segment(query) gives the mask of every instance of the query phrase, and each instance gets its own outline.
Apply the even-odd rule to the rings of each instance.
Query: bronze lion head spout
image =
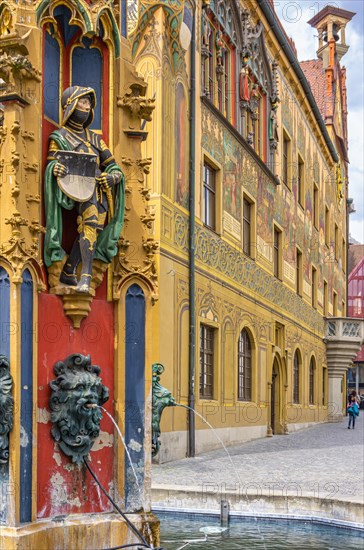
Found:
[[[63,361],[58,361],[54,367],[54,372],[57,378],[49,383],[52,391],[50,402],[52,428],[51,433],[54,439],[58,444],[63,453],[71,458],[74,463],[80,465],[87,456],[100,432],[100,425],[102,414],[100,407],[110,398],[108,388],[103,385],[100,376],[100,366],[92,365],[90,356],[85,356],[81,354],[74,354],[69,356]]]

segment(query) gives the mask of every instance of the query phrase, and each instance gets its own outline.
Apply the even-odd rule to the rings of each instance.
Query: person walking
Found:
[[[356,399],[354,395],[351,395],[349,399],[347,410],[349,417],[348,429],[350,429],[352,424],[352,429],[355,429],[355,421],[357,416],[359,416],[359,408]]]

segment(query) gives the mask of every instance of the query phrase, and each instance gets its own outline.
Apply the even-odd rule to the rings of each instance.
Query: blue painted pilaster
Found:
[[[27,269],[23,274],[23,281],[21,287],[21,422],[20,445],[20,523],[31,522],[32,502],[32,457],[33,435],[33,281],[30,273]]]
[[[8,274],[1,266],[0,268],[0,354],[5,355],[10,361],[10,340],[9,336],[10,332],[10,282]],[[6,464],[0,464],[0,524],[7,524],[8,513],[7,506],[9,486],[9,472],[8,463]]]
[[[128,290],[126,294],[125,364],[125,439],[142,493],[144,484],[144,442],[145,420],[145,313],[145,297],[143,291],[137,284],[133,284]],[[125,508],[128,513],[142,509],[142,504],[135,478],[126,453],[125,454]]]

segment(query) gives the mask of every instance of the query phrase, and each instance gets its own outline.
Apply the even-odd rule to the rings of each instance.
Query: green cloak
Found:
[[[46,231],[44,243],[44,260],[47,267],[51,266],[55,262],[62,260],[66,253],[62,247],[62,209],[71,210],[75,207],[76,202],[65,195],[60,188],[53,173],[53,168],[57,161],[53,160],[48,163],[45,170],[44,193],[44,198],[46,221]],[[124,216],[124,195],[125,181],[123,173],[115,162],[106,168],[104,172],[111,173],[120,172],[122,176],[121,182],[113,187],[113,195],[115,208],[113,217],[99,235],[96,243],[95,258],[107,263],[111,262],[113,257],[117,254],[117,243],[119,239],[123,224]],[[61,150],[71,150],[71,147],[67,140],[56,130],[50,136],[57,144]]]

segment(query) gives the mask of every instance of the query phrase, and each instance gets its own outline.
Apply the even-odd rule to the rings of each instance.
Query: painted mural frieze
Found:
[[[8,436],[13,426],[13,418],[14,400],[12,394],[13,380],[11,375],[9,362],[6,356],[0,354],[0,464],[8,462],[9,456],[9,441]]]
[[[51,419],[52,425],[51,434],[65,455],[71,458],[79,466],[87,456],[100,432],[100,423],[103,415],[100,408],[109,398],[109,389],[102,384],[99,366],[91,364],[90,356],[85,356],[81,354],[74,354],[69,356],[63,361],[58,361],[54,367],[54,373],[57,378],[49,383],[52,391],[49,404],[51,412]]]
[[[196,225],[196,246],[195,250],[196,260],[200,261],[207,269],[215,269],[217,273],[229,278],[240,285],[246,292],[254,292],[261,298],[267,300],[276,306],[283,308],[293,316],[300,319],[315,330],[319,334],[324,333],[324,322],[319,314],[306,304],[302,300],[296,293],[283,286],[281,282],[257,265],[257,263],[249,258],[230,244],[213,235],[207,228]],[[183,253],[188,252],[188,220],[187,216],[175,208],[174,212],[175,228],[173,244]]]

